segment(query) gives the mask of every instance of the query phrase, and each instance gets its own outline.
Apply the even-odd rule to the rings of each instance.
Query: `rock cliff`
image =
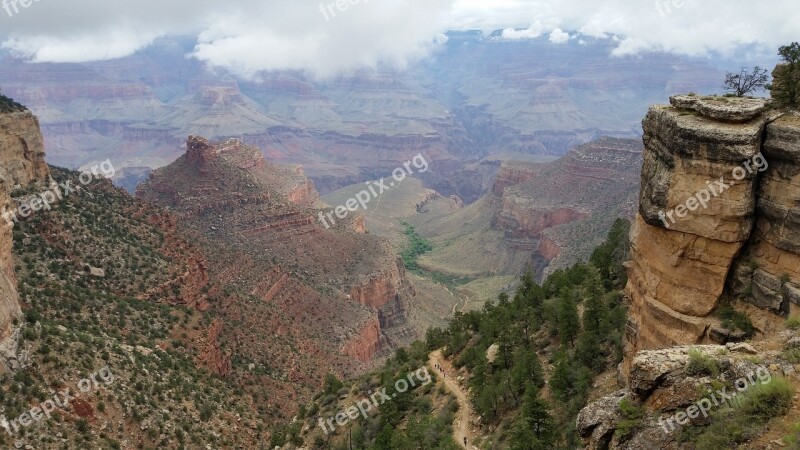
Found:
[[[27,187],[31,182],[44,181],[49,177],[49,170],[44,161],[44,146],[38,119],[28,111],[0,114],[0,210],[4,212],[14,210],[16,206],[11,199],[11,190]],[[1,220],[0,225],[0,352],[2,352],[2,365],[0,371],[7,369],[8,359],[13,357],[16,344],[13,338],[13,323],[22,315],[17,293],[12,254],[12,228],[6,220]]]
[[[733,302],[746,309],[752,305],[771,314],[757,323],[757,333],[768,334],[798,303],[798,283],[800,279],[800,235],[797,230],[800,210],[800,120],[796,113],[780,113],[768,110],[766,100],[689,96],[672,96],[671,106],[653,106],[643,121],[645,147],[639,210],[631,231],[632,257],[626,291],[631,301],[627,338],[626,370],[637,351],[689,344],[723,343],[738,336],[721,326],[715,312],[722,302]]]

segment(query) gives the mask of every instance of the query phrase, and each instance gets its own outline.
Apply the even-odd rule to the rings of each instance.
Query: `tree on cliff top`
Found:
[[[759,91],[764,89],[769,79],[767,70],[757,66],[750,71],[746,68],[742,68],[739,73],[727,72],[724,86],[726,91],[733,94],[738,97],[742,97],[750,93]]]
[[[6,96],[0,93],[0,113],[6,113],[20,111],[25,111],[27,108],[21,104]]]
[[[773,97],[781,107],[797,108],[800,104],[800,43],[795,42],[786,46],[780,47],[778,53],[781,58],[781,63],[778,64],[773,72],[773,83],[769,88]]]

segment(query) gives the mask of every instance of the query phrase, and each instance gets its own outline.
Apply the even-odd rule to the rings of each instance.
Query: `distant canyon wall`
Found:
[[[592,248],[601,242],[614,220],[619,217],[632,218],[634,214],[641,160],[641,144],[634,140],[605,137],[577,147],[557,161],[537,164],[511,161],[502,164],[498,172],[490,194],[498,208],[492,219],[492,228],[503,231],[506,248],[531,252],[531,265],[538,276],[543,277],[557,268],[568,266],[587,257]]]

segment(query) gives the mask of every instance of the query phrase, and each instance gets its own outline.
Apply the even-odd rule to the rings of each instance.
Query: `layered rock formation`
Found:
[[[13,189],[25,187],[33,182],[46,180],[50,174],[44,159],[44,145],[38,119],[28,111],[3,114],[0,114],[0,211],[4,212],[16,210],[16,206],[10,195]],[[12,257],[12,227],[8,218],[0,221],[0,350],[3,359],[0,371],[8,368],[8,359],[13,357],[16,345],[13,338],[13,322],[22,316],[17,292],[14,265]]]
[[[299,166],[280,166],[267,161],[258,149],[233,138],[214,145],[202,137],[190,136],[187,142],[187,153],[170,166],[157,170],[139,191],[139,196],[172,209],[178,215],[178,229],[198,238],[205,250],[209,274],[251,294],[258,302],[252,305],[227,305],[229,313],[241,314],[248,308],[251,323],[234,331],[242,341],[259,342],[266,328],[279,335],[296,333],[301,317],[320,316],[328,318],[307,323],[308,332],[298,333],[298,347],[317,348],[314,352],[337,354],[341,351],[361,361],[368,361],[390,344],[405,342],[406,331],[404,300],[414,293],[402,266],[387,243],[378,238],[349,227],[327,230],[316,223],[314,205],[318,198],[316,191]],[[277,307],[288,319],[279,323],[268,315]]]
[[[0,80],[3,90],[26,104],[42,118],[44,134],[54,145],[49,156],[52,163],[74,168],[112,157],[121,175],[132,169],[163,167],[182,154],[178,148],[187,134],[200,133],[215,139],[239,137],[261,148],[269,159],[284,164],[303,164],[318,190],[325,193],[390,172],[418,152],[424,152],[432,166],[424,181],[445,196],[456,195],[472,204],[490,189],[496,166],[485,159],[512,160],[514,153],[562,155],[572,148],[604,135],[638,137],[635,124],[652,101],[680,89],[699,90],[716,88],[721,74],[712,64],[666,54],[650,54],[637,58],[607,58],[615,43],[607,40],[590,40],[577,47],[554,45],[545,40],[506,40],[480,33],[452,32],[434,60],[411,66],[405,71],[379,70],[322,82],[291,71],[278,71],[250,80],[185,56],[192,52],[193,38],[175,36],[161,39],[131,56],[99,62],[32,64],[12,55],[1,57]]]
[[[626,291],[631,300],[627,339],[626,369],[638,350],[726,340],[732,334],[720,327],[720,321],[712,314],[723,299],[736,298],[784,316],[797,301],[797,284],[800,279],[800,236],[797,232],[800,192],[800,122],[794,112],[783,115],[766,111],[765,100],[685,96],[671,98],[672,106],[654,106],[643,121],[645,149],[639,210],[631,232],[632,254]]]
[[[641,155],[641,146],[633,140],[604,138],[576,147],[560,160],[545,164],[504,163],[499,171],[492,191],[499,201],[501,207],[492,220],[493,227],[504,231],[506,244],[511,248],[533,251],[538,271],[546,273],[558,267],[562,250],[568,252],[563,259],[563,265],[570,265],[585,255],[617,217],[632,217],[637,186],[637,169]]]

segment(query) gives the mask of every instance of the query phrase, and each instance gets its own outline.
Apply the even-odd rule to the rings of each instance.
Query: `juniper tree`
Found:
[[[742,68],[739,73],[727,72],[724,86],[726,91],[733,94],[739,98],[751,93],[763,90],[766,86],[769,79],[768,71],[756,65],[751,71],[746,68]]]
[[[778,64],[773,72],[773,82],[769,87],[772,96],[780,107],[797,108],[800,104],[800,43],[794,41],[792,44],[780,47],[778,53],[782,61]]]

